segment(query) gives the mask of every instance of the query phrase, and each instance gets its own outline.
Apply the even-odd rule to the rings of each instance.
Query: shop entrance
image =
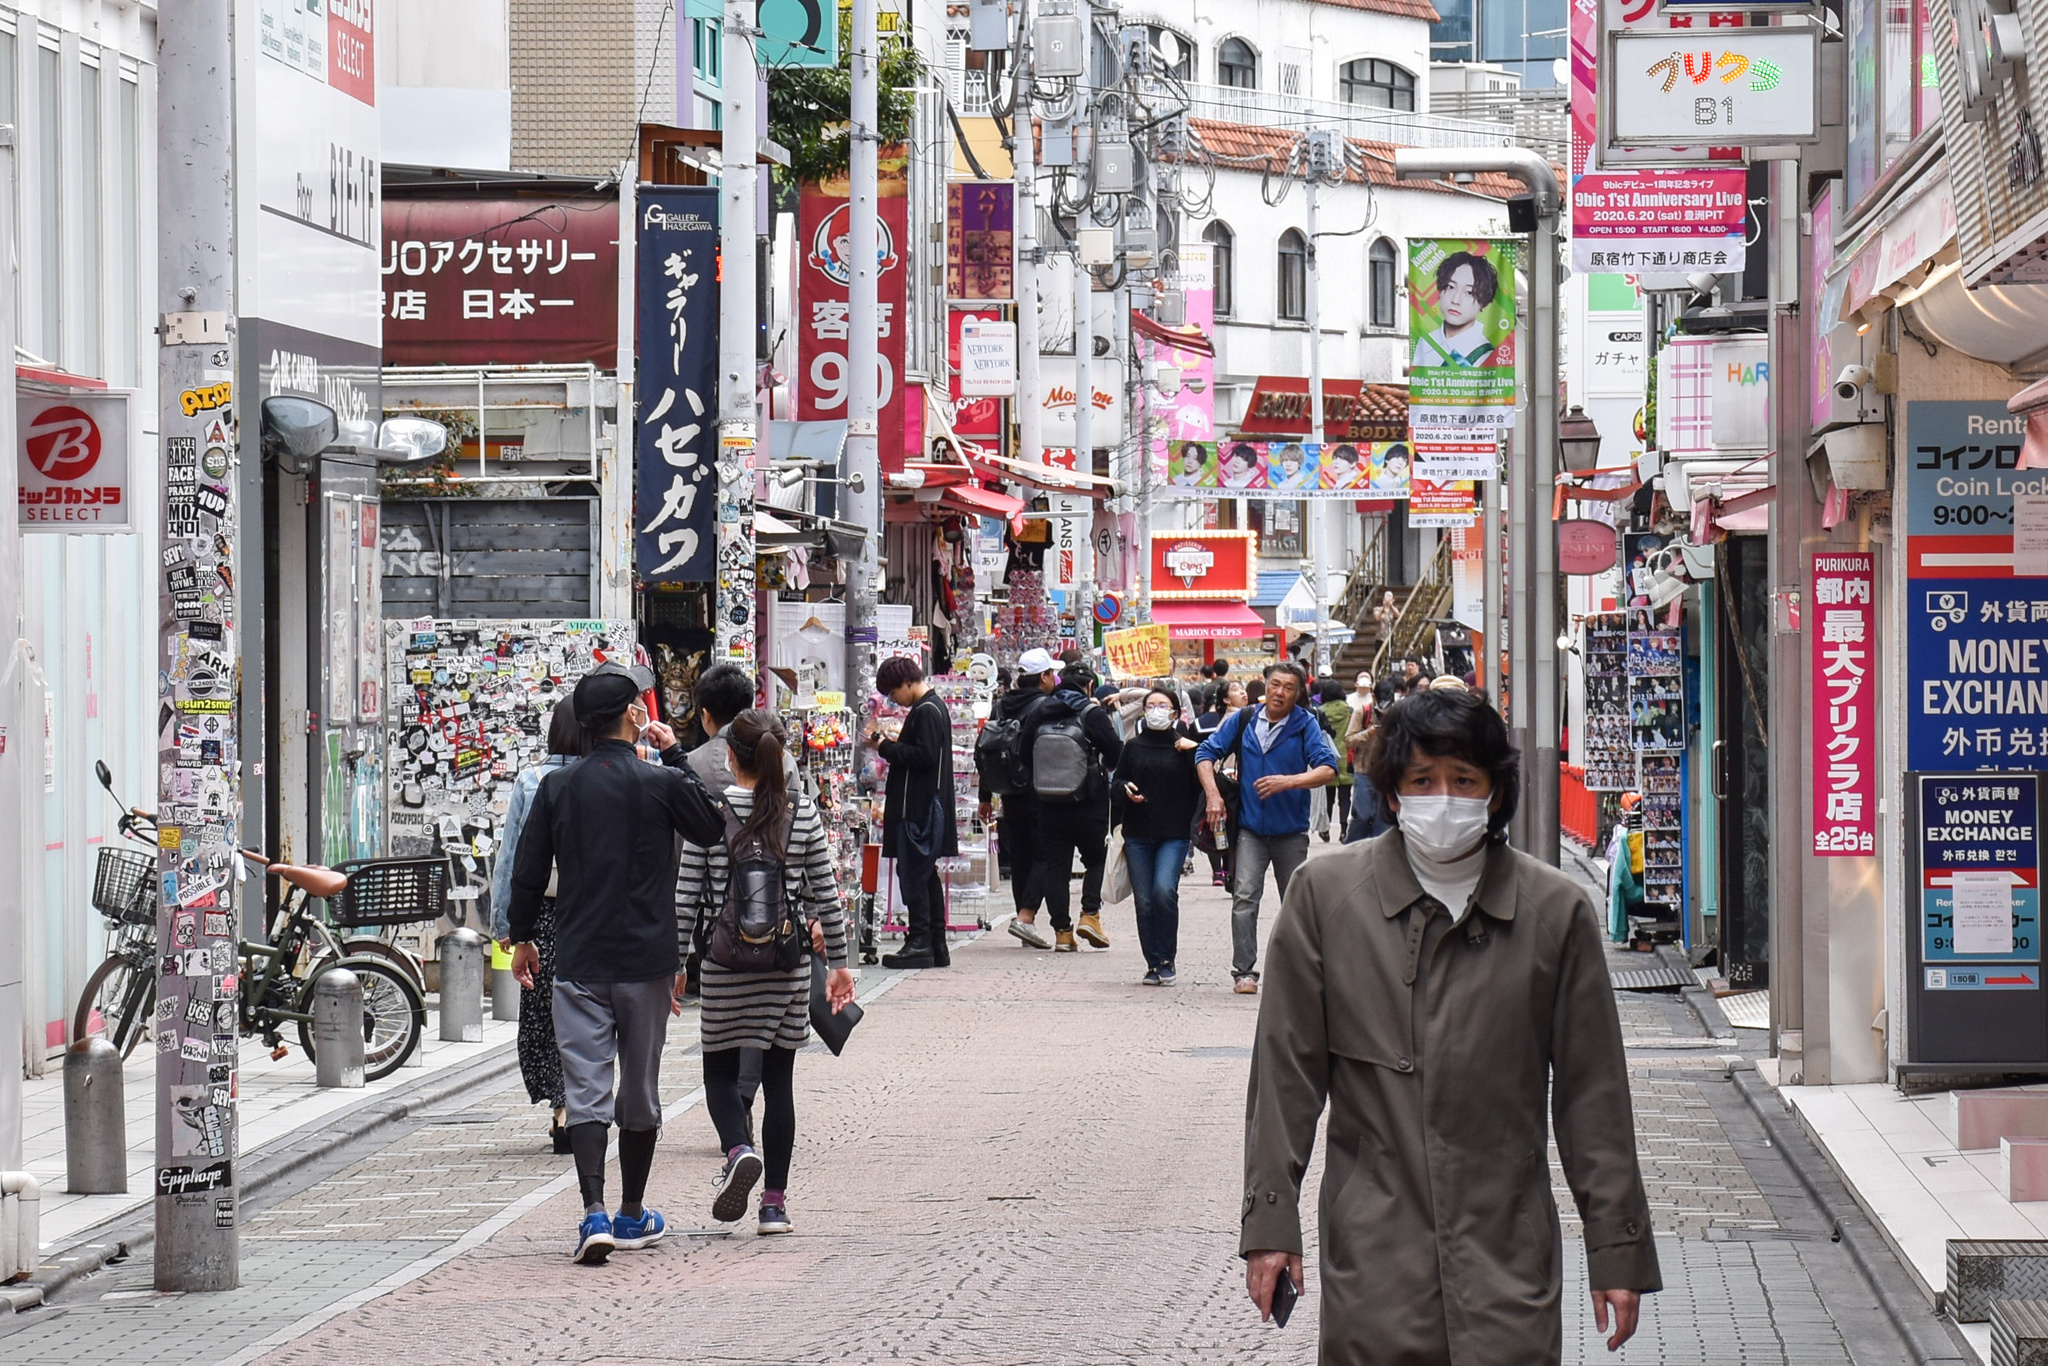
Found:
[[[1718,696],[1721,701],[1720,741],[1716,744],[1714,785],[1719,804],[1719,961],[1729,986],[1749,990],[1769,987],[1770,831],[1768,734],[1770,609],[1767,540],[1759,536],[1737,536],[1723,542],[1720,572],[1723,609],[1718,615]]]

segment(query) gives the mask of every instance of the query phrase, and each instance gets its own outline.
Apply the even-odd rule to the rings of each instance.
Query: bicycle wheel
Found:
[[[378,1081],[401,1067],[419,1045],[425,1028],[425,1000],[403,973],[383,959],[352,957],[318,967],[310,974],[296,1006],[299,1012],[311,1013],[314,982],[330,967],[346,968],[357,976],[363,989],[365,1079]],[[315,1043],[310,1020],[298,1023],[299,1038],[309,1060],[315,1060]]]
[[[423,968],[416,958],[409,952],[380,938],[361,936],[342,940],[340,945],[343,957],[370,958],[389,962],[408,978],[423,998],[426,991]]]
[[[77,1005],[71,1038],[75,1043],[99,1034],[115,1046],[125,1060],[148,1034],[156,997],[155,975],[127,957],[117,954],[103,961],[88,980]]]

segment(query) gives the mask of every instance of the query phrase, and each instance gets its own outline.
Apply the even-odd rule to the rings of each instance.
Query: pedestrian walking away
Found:
[[[555,1153],[570,1153],[562,1064],[555,1034],[552,999],[555,976],[555,922],[556,880],[552,875],[530,933],[538,958],[529,983],[520,986],[517,1052],[523,1081],[533,1102],[547,1101],[551,1108],[551,1139]],[[564,696],[552,710],[547,739],[548,757],[543,763],[522,770],[515,779],[492,872],[492,937],[509,950],[511,935],[509,911],[512,899],[512,880],[517,848],[542,778],[573,763],[587,752],[588,742],[574,712],[573,699]]]
[[[1350,822],[1354,781],[1352,765],[1345,740],[1349,732],[1352,719],[1352,699],[1335,677],[1323,679],[1318,685],[1319,709],[1326,735],[1330,736],[1338,758],[1336,777],[1322,792],[1325,803],[1325,819],[1318,822],[1318,829],[1325,843],[1329,841],[1331,826],[1335,828],[1341,840]]]
[[[1179,886],[1190,844],[1190,832],[1200,810],[1194,755],[1199,746],[1191,727],[1178,724],[1179,701],[1173,694],[1161,688],[1146,693],[1140,731],[1125,745],[1111,785],[1123,834],[1125,856],[1130,875],[1140,947],[1146,962],[1145,985],[1174,985],[1179,923]]]
[[[954,801],[951,717],[942,700],[931,691],[919,664],[900,655],[883,661],[876,673],[876,688],[908,712],[895,739],[882,739],[871,721],[866,740],[889,766],[886,780],[882,856],[894,859],[905,903],[907,934],[899,953],[883,955],[883,965],[893,968],[950,967],[944,887],[937,866],[938,860],[957,856],[959,847]]]
[[[721,837],[725,823],[718,807],[685,763],[685,755],[669,727],[650,722],[639,697],[654,685],[651,672],[604,663],[577,683],[570,700],[590,746],[586,757],[542,778],[521,832],[513,871],[508,931],[515,944],[513,969],[522,986],[531,986],[540,960],[533,934],[551,877],[556,878],[554,1024],[564,1077],[567,1127],[585,1209],[573,1256],[584,1264],[602,1264],[615,1248],[645,1247],[663,1235],[665,1218],[642,1203],[661,1122],[659,1063],[668,1023],[684,985],[675,929],[675,891],[681,836],[705,845]],[[622,1203],[615,1216],[605,1214],[604,1175],[609,1128],[618,1123]],[[643,762],[634,746],[642,739],[660,749],[660,766]]]
[[[1379,798],[1370,778],[1370,755],[1377,742],[1376,734],[1378,717],[1398,699],[1398,685],[1391,677],[1372,684],[1369,672],[1360,672],[1357,681],[1362,690],[1370,686],[1367,706],[1357,706],[1355,693],[1353,714],[1345,735],[1345,747],[1354,777],[1352,814],[1341,840],[1346,843],[1374,837],[1389,828],[1381,818]]]
[[[1055,689],[1031,709],[1024,722],[1023,743],[1031,764],[1032,784],[1041,812],[1037,866],[1038,887],[1055,933],[1055,952],[1077,952],[1077,937],[1100,949],[1111,944],[1100,918],[1110,812],[1108,774],[1120,760],[1124,746],[1111,713],[1092,697],[1099,677],[1083,664],[1072,664],[1064,669]],[[1077,852],[1084,866],[1079,921],[1073,920],[1071,905],[1072,865]]]
[[[1251,995],[1258,991],[1258,917],[1267,871],[1272,870],[1277,893],[1284,898],[1291,877],[1307,858],[1311,789],[1333,780],[1339,760],[1317,717],[1300,704],[1307,678],[1299,665],[1282,661],[1267,668],[1263,702],[1238,711],[1197,750],[1197,774],[1204,791],[1209,826],[1214,831],[1233,824],[1232,926],[1234,990]],[[1234,758],[1240,770],[1235,789],[1235,820],[1217,780],[1217,765]]]
[[[1213,690],[1214,703],[1211,709],[1196,719],[1197,737],[1205,740],[1212,735],[1235,713],[1248,705],[1248,697],[1242,681],[1233,680],[1218,683]],[[1223,829],[1211,831],[1204,825],[1203,851],[1210,866],[1214,886],[1228,887],[1229,857],[1235,834],[1235,814],[1232,810]],[[1234,758],[1225,776],[1234,782],[1236,778]]]
[[[1022,722],[1032,707],[1055,688],[1059,665],[1048,650],[1037,648],[1024,651],[1018,662],[1015,686],[996,697],[975,752],[981,777],[979,816],[986,826],[994,814],[994,803],[1001,802],[996,836],[1010,867],[1015,916],[1008,931],[1026,947],[1047,950],[1054,946],[1035,922],[1042,896],[1037,875],[1036,851],[1041,810],[1030,784],[1028,757],[1022,746]]]
[[[763,710],[747,710],[725,727],[734,782],[721,794],[728,811],[722,838],[709,844],[691,839],[683,848],[676,898],[678,934],[703,948],[701,1036],[706,1103],[726,1154],[711,1212],[727,1224],[741,1218],[755,1182],[763,1181],[757,1228],[764,1236],[791,1232],[786,1198],[796,1127],[793,1076],[796,1054],[809,1040],[810,969],[807,961],[816,925],[828,965],[827,993],[835,1013],[854,997],[854,980],[846,965],[846,925],[822,817],[811,799],[789,788],[784,765],[788,745],[780,721]],[[733,944],[745,897],[770,904],[769,922],[783,921],[800,942],[792,966],[759,965]],[[764,1109],[757,1152],[749,1128],[749,1108],[741,1092],[743,1051],[760,1050]]]
[[[1372,776],[1397,831],[1322,857],[1295,876],[1273,931],[1248,1087],[1241,1240],[1249,1297],[1268,1316],[1282,1275],[1302,1285],[1301,1184],[1325,1107],[1329,1110],[1319,1229],[1322,1316],[1319,1359],[1326,1366],[1448,1366],[1455,1362],[1553,1366],[1562,1359],[1562,1244],[1545,1153],[1553,1114],[1557,1152],[1582,1220],[1595,1322],[1615,1351],[1635,1332],[1641,1295],[1662,1288],[1648,1202],[1637,1160],[1627,1064],[1598,921],[1589,897],[1570,877],[1506,845],[1519,783],[1519,760],[1498,712],[1472,691],[1420,690],[1385,714]]]

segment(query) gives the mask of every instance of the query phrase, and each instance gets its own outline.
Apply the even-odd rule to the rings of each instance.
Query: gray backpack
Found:
[[[1095,748],[1086,738],[1083,726],[1084,717],[1099,705],[1090,701],[1083,711],[1041,724],[1033,740],[1031,756],[1032,787],[1039,800],[1060,803],[1077,803],[1089,796],[1091,782],[1099,767]]]

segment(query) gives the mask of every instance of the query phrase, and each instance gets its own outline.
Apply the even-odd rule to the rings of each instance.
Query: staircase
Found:
[[[1330,617],[1354,629],[1353,639],[1342,647],[1333,662],[1333,675],[1346,678],[1368,668],[1376,679],[1383,675],[1394,657],[1427,649],[1433,644],[1437,619],[1448,613],[1451,594],[1450,546],[1448,536],[1441,539],[1436,553],[1420,581],[1408,587],[1386,583],[1386,523],[1377,523],[1373,537],[1353,567],[1343,592],[1331,608]],[[1403,613],[1391,640],[1383,644],[1373,613],[1385,592],[1391,590]]]
[[[1385,675],[1393,660],[1411,654],[1428,655],[1433,649],[1439,621],[1449,615],[1453,597],[1451,537],[1439,537],[1435,553],[1420,580],[1407,591],[1400,618],[1390,636],[1380,643],[1371,660],[1371,672],[1376,679]]]

